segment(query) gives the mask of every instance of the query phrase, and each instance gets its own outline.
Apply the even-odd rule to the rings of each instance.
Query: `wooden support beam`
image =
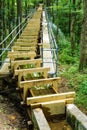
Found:
[[[23,52],[25,53],[21,52],[23,53],[15,52],[8,52],[8,59],[9,57],[11,61],[15,61],[13,60],[20,58],[25,58],[34,59],[36,57],[36,53],[34,52]]]
[[[15,74],[15,70],[17,70],[21,65],[25,65],[34,64],[36,68],[37,67],[41,67],[42,59],[33,59],[29,60],[24,60],[12,61],[11,66],[12,64],[14,72]]]
[[[36,51],[36,47],[25,47],[17,46],[13,46],[12,49],[14,51]]]
[[[22,36],[38,36],[39,32],[34,30],[35,31],[23,31],[21,35]]]
[[[32,118],[34,125],[34,129],[43,130],[51,130],[51,129],[47,121],[41,108],[35,108],[37,109],[33,109],[32,112]]]
[[[46,77],[47,79],[47,74],[45,74],[44,73],[48,73],[50,70],[50,68],[48,67],[41,67],[37,68],[31,68],[27,69],[29,68],[25,69],[15,70],[15,75],[17,75],[21,74],[22,76],[28,74],[37,73],[38,72],[39,73],[40,71],[42,74],[43,72],[44,76],[46,76],[45,79]]]
[[[55,100],[57,101],[43,102],[41,103],[39,107],[41,107],[46,117],[55,116],[56,115],[65,114],[66,110],[66,104],[65,100]],[[31,104],[31,108],[34,109],[38,107],[38,105],[36,104]]]
[[[22,79],[22,77],[26,77],[25,76],[29,74],[42,73],[43,77],[46,78],[48,77],[48,72],[51,70],[49,69],[51,68],[42,67],[38,68],[26,69],[15,70],[15,75],[18,75],[18,83],[20,87],[20,83]],[[24,79],[25,79],[26,78],[24,78]],[[29,79],[28,78],[28,80],[29,80]]]
[[[35,80],[26,81],[22,81],[20,82],[20,86],[21,88],[26,87],[32,88],[32,86],[34,86],[38,85],[38,86],[46,84],[53,84],[53,82],[57,82],[57,84],[60,80],[60,77],[56,77],[54,78],[41,79]]]
[[[39,44],[37,42],[33,42],[29,43],[28,41],[26,42],[27,41],[23,41],[21,42],[16,42],[15,41],[14,46],[27,47],[33,47],[31,46],[35,47]]]
[[[37,88],[37,90],[39,86],[43,86],[48,84],[52,86],[52,87],[56,94],[58,90],[58,84],[60,80],[60,77],[56,77],[54,78],[41,79],[35,80],[25,81],[21,81],[20,84],[20,86],[18,87],[23,88],[23,100],[25,101],[27,96],[28,90],[33,88],[35,85]],[[48,94],[49,94],[49,93],[48,92]]]
[[[17,38],[17,42],[21,42],[34,43],[38,43],[38,39],[34,39],[33,37],[33,39],[29,39],[23,38],[24,39],[19,38],[18,40]]]
[[[32,32],[33,31],[34,32],[38,32],[39,33],[40,32],[40,28],[37,28],[33,26],[33,27],[28,26],[22,31],[25,32],[29,32],[27,31]]]
[[[47,102],[59,100],[63,100],[67,101],[68,99],[72,99],[72,102],[74,97],[75,97],[75,92],[68,92],[66,93],[61,93],[49,95],[39,96],[35,97],[31,97],[27,98],[27,105],[36,104],[36,103],[41,104],[43,102]]]
[[[40,30],[40,25],[36,25],[28,24],[27,26],[27,30],[28,29],[32,28],[31,29],[34,27],[36,29]]]
[[[23,37],[21,34],[19,38],[22,39],[38,39],[38,35],[33,36],[33,35],[26,36],[24,35]]]

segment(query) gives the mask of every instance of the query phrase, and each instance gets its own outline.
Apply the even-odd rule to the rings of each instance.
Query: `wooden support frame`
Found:
[[[66,112],[66,103],[65,99],[61,100],[58,100],[46,102],[42,102],[40,105],[36,105],[39,103],[35,104],[31,104],[31,108],[34,109],[39,107],[42,108],[43,111],[46,117],[49,118],[52,116],[63,114],[63,116]]]
[[[36,25],[28,24],[27,27],[27,29],[31,29],[29,28],[33,29],[33,27],[38,30],[40,30],[41,26],[42,25],[38,25],[34,24]]]
[[[16,42],[15,41],[14,46],[27,47],[33,47],[31,46],[35,47],[39,44],[36,42],[30,42],[29,44],[28,40],[26,43],[26,41],[24,42]]]
[[[40,28],[30,27],[26,27],[23,32],[29,32],[27,31],[32,32],[33,31],[34,32],[38,32],[39,33],[40,32]]]
[[[23,52],[25,53],[21,52],[23,53],[15,52],[8,52],[8,59],[9,57],[11,61],[13,61],[18,58],[25,58],[34,59],[36,57],[36,53],[34,52]]]
[[[23,36],[38,36],[39,34],[39,32],[34,30],[35,31],[22,31],[24,32],[20,35]]]
[[[20,84],[20,88],[23,88],[23,99],[25,102],[27,94],[29,89],[31,89],[33,86],[38,86],[47,84],[51,84],[53,89],[55,92],[56,94],[58,91],[58,84],[60,80],[60,77],[57,77],[53,78],[41,79],[37,80],[25,81],[21,81]],[[37,88],[38,88],[39,87],[37,87]]]
[[[14,51],[36,51],[36,47],[25,47],[17,46],[13,46],[12,49]]]
[[[47,78],[47,74],[44,73],[48,73],[50,70],[50,68],[48,67],[38,67],[40,68],[35,68],[25,69],[15,70],[15,75],[20,75],[21,73],[22,76],[28,74],[36,73],[39,72],[43,72],[45,77],[46,78]]]
[[[25,36],[22,35],[21,34],[19,38],[22,39],[38,39],[38,35],[33,35],[35,36],[31,35],[27,36],[23,35]]]
[[[34,39],[33,37],[33,39],[29,39],[23,38],[24,39],[19,38],[18,40],[17,38],[17,42],[21,42],[34,43],[38,43],[38,39]]]
[[[34,105],[39,105],[44,102],[47,102],[61,100],[65,100],[66,103],[73,103],[75,95],[75,92],[68,92],[64,93],[61,93],[49,95],[40,96],[34,97],[28,97],[27,100],[27,105],[29,105],[34,104],[32,105],[36,104]]]
[[[20,65],[35,64],[35,67],[41,67],[42,59],[33,59],[31,60],[24,60],[14,61],[13,60],[11,64],[13,67],[14,73],[15,71],[16,70],[20,67]]]
[[[22,77],[28,74],[41,73],[42,73],[44,78],[47,78],[48,77],[48,73],[50,70],[49,66],[48,68],[44,67],[42,67],[38,68],[26,69],[15,70],[15,75],[18,75],[18,83],[20,87],[20,84]]]

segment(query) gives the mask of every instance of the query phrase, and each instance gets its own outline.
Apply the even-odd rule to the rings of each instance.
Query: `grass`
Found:
[[[76,95],[75,102],[77,106],[87,113],[87,73],[83,73],[86,72],[87,72],[87,69],[85,68],[84,72],[79,72],[79,49],[77,48],[76,52],[74,57],[73,57],[69,54],[71,53],[70,51],[70,47],[69,45],[65,47],[63,50],[63,47],[59,53],[59,67],[60,65],[59,69],[60,69],[59,73],[61,77],[66,79],[67,81],[68,79],[68,88],[72,90],[73,89],[76,93]]]
[[[81,73],[78,71],[78,66],[76,65],[67,65],[67,64],[63,66],[65,68],[63,72],[61,73],[60,71],[60,76],[67,79],[68,81],[68,87],[69,89],[73,89],[76,93],[75,104],[76,102],[77,106],[83,109],[87,110],[87,74]]]

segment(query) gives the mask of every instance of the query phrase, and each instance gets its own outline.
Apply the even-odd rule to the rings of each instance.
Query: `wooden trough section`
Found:
[[[22,33],[14,44],[13,48],[12,46],[12,51],[8,53],[8,58],[9,58],[11,62],[10,61],[11,70],[13,74],[13,77],[18,79],[18,86],[17,86],[20,91],[21,95],[23,101],[22,104],[25,104],[30,118],[32,122],[34,130],[62,130],[60,127],[64,127],[65,122],[61,122],[59,119],[61,115],[62,116],[65,117],[66,113],[66,105],[74,102],[75,92],[59,93],[58,86],[58,85],[60,81],[60,77],[49,78],[49,74],[50,68],[48,67],[43,67],[42,64],[42,58],[40,52],[40,46],[38,45],[42,45],[41,41],[40,40],[41,24],[42,16],[42,9],[43,11],[42,5],[40,5],[30,21],[29,22],[25,28]],[[68,126],[70,130],[71,128]],[[30,121],[29,124],[31,124]]]

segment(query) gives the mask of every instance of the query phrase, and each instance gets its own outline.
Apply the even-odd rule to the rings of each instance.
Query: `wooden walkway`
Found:
[[[41,23],[42,21],[42,12],[43,10],[42,5],[40,5],[37,10],[34,14],[32,18],[27,25],[20,36],[14,44],[14,46],[12,48],[11,52],[8,52],[8,57],[10,60],[10,68],[13,75],[13,77],[17,83],[17,90],[19,90],[21,97],[22,101],[21,104],[26,106],[31,121],[28,122],[30,125],[32,120],[33,123],[32,124],[34,124],[34,130],[54,130],[54,124],[56,129],[57,130],[58,130],[58,122],[53,122],[60,114],[65,115],[66,109],[66,104],[68,104],[73,103],[75,95],[75,92],[73,92],[59,93],[58,86],[58,85],[60,81],[60,77],[56,77],[50,78],[49,76],[49,72],[52,73],[54,72],[53,65],[53,64],[48,63],[44,63],[44,66],[42,66],[42,62],[43,62],[40,51],[41,43],[37,43],[40,42]],[[45,24],[43,24],[44,30],[43,35],[44,33],[43,39],[45,43],[45,45],[43,42],[43,47],[46,48],[50,48],[50,44],[48,36],[47,25],[45,29]],[[52,56],[50,51],[48,51],[43,53],[44,57],[44,62],[46,61],[45,58],[49,58],[46,56],[49,56],[52,62]],[[44,12],[43,14],[44,15],[43,17],[45,18]],[[46,28],[46,33],[45,31]],[[45,40],[46,37],[46,42]],[[48,42],[47,40],[48,38]]]

